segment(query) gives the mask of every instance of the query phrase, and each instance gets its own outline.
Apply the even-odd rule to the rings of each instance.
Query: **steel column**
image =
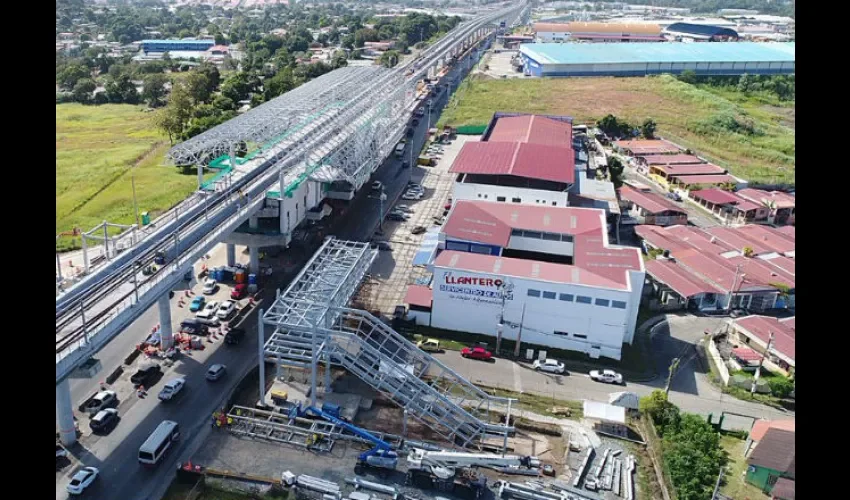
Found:
[[[160,328],[161,348],[165,350],[169,349],[173,344],[173,333],[171,316],[169,292],[160,296],[157,301],[159,314]]]
[[[228,267],[234,267],[236,263],[236,253],[234,244],[226,244],[226,261]]]
[[[60,440],[65,447],[69,446],[74,444],[77,440],[69,380],[66,378],[56,385],[56,410],[59,429]]]
[[[250,246],[249,249],[249,257],[250,255],[249,268],[250,272],[257,274],[259,273],[259,249],[255,246]]]
[[[258,334],[258,342],[259,364],[259,401],[261,405],[265,405],[265,365],[264,346],[265,342],[264,333],[263,310],[259,309]]]

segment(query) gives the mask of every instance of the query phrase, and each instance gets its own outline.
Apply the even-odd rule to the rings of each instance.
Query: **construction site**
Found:
[[[347,307],[357,295],[378,252],[366,243],[328,239],[289,286],[261,315],[258,370],[241,383],[228,406],[211,416],[210,434],[189,460],[179,466],[178,480],[186,484],[216,483],[218,488],[252,493],[291,490],[300,498],[369,500],[383,498],[455,498],[475,500],[492,497],[543,500],[635,498],[635,459],[621,448],[608,446],[592,429],[573,421],[555,424],[518,425],[514,399],[492,396],[465,379],[367,311]]]

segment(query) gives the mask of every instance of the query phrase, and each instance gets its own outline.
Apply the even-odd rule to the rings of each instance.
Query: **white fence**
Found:
[[[730,374],[728,369],[717,348],[713,339],[708,339],[708,353],[719,373],[724,385],[729,385]]]

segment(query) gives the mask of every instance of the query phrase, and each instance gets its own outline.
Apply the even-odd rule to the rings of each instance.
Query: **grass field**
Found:
[[[783,103],[767,95],[749,96],[729,90],[692,86],[665,75],[660,77],[626,78],[486,79],[478,77],[464,82],[444,112],[438,126],[482,125],[488,123],[495,111],[509,111],[572,116],[577,123],[591,123],[609,113],[636,125],[649,117],[658,123],[657,134],[667,138],[726,168],[732,173],[751,181],[795,183],[795,103]]]
[[[180,169],[161,166],[169,146],[167,139],[153,126],[151,113],[145,113],[142,106],[119,105],[85,106],[77,104],[61,104],[56,106],[56,233],[68,231],[77,226],[86,231],[105,220],[115,223],[134,224],[130,167],[134,165],[135,185],[140,212],[149,211],[153,217],[186,197],[197,185],[196,173],[183,174]],[[79,238],[62,237],[57,243],[57,251],[79,248]]]
[[[746,470],[746,460],[743,456],[745,441],[728,435],[726,436],[721,436],[721,445],[727,454],[729,461],[720,493],[736,500],[767,500],[768,496],[762,493],[760,489],[747,483],[744,479],[744,473]]]

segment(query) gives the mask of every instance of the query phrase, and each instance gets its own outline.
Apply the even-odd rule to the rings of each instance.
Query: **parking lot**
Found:
[[[370,274],[359,298],[368,310],[379,310],[383,315],[391,316],[395,306],[401,304],[404,299],[408,285],[428,274],[423,266],[412,266],[413,259],[426,235],[413,233],[414,228],[421,227],[427,229],[435,226],[435,217],[441,217],[450,198],[453,181],[453,176],[447,172],[465,142],[478,140],[479,136],[467,136],[459,135],[448,144],[444,145],[435,165],[430,167],[414,166],[411,178],[412,182],[421,184],[424,189],[424,196],[418,200],[406,200],[399,198],[393,207],[405,206],[409,215],[408,219],[404,221],[384,220],[383,237],[376,237],[374,241],[387,241],[393,250],[380,252],[371,269]]]

